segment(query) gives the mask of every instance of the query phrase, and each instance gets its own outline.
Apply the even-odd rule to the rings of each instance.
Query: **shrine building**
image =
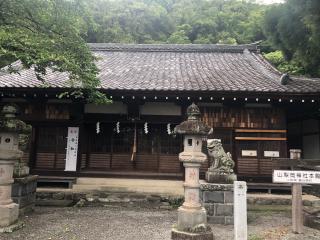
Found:
[[[236,45],[182,45],[160,44],[156,45],[116,44],[102,44],[89,44],[92,51],[98,57],[97,65],[100,70],[101,90],[113,100],[112,104],[96,105],[86,102],[84,98],[76,98],[71,95],[59,98],[60,94],[69,90],[68,74],[49,71],[45,77],[45,83],[38,80],[33,70],[22,69],[18,62],[13,67],[21,68],[19,74],[0,72],[0,97],[2,105],[9,102],[14,102],[20,107],[21,119],[33,126],[30,145],[24,156],[29,163],[32,173],[42,176],[109,177],[176,179],[183,179],[183,167],[178,158],[178,153],[182,151],[182,138],[171,134],[175,126],[186,119],[186,108],[193,102],[199,106],[203,121],[214,129],[209,138],[221,139],[225,150],[231,153],[236,164],[235,171],[240,179],[271,179],[272,158],[287,158],[289,149],[296,148],[302,149],[303,159],[320,159],[320,79],[314,79],[289,76],[278,71],[261,56],[258,44]],[[200,168],[203,174],[209,166],[207,162]]]

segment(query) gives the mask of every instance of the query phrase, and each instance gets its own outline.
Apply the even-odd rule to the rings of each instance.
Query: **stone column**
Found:
[[[15,223],[18,218],[19,213],[19,209],[18,204],[13,203],[11,196],[12,190],[11,192],[12,187],[12,183],[14,182],[12,175],[13,176],[14,161],[10,160],[10,161],[2,159],[2,153],[0,153],[0,228],[2,227],[6,227],[14,223]]]
[[[0,232],[6,232],[9,226],[17,222],[19,213],[19,205],[13,202],[11,197],[12,191],[13,175],[13,171],[15,162],[21,158],[23,153],[18,149],[19,145],[19,138],[18,140],[19,133],[22,133],[25,129],[26,124],[17,119],[16,118],[17,110],[15,106],[11,105],[3,106],[2,113],[3,117],[0,122]],[[7,231],[11,231],[16,228],[17,228],[16,224],[12,229]]]
[[[202,162],[206,161],[206,155],[200,152],[197,152],[197,156],[194,155],[194,152],[190,152],[186,149],[187,151],[182,152],[179,157],[180,161],[184,162],[185,171],[184,194],[185,200],[182,206],[178,210],[178,229],[182,230],[191,229],[199,225],[207,223],[207,219],[206,210],[202,206],[200,202],[200,193],[199,174],[199,170]],[[191,139],[197,141],[196,138],[186,137],[186,139]],[[197,140],[201,142],[201,138]]]
[[[184,151],[179,154],[179,160],[182,161],[185,168],[184,196],[185,200],[182,206],[178,210],[178,225],[172,229],[172,239],[213,240],[213,234],[211,228],[207,224],[207,216],[205,208],[201,205],[200,198],[199,171],[201,164],[207,160],[207,156],[202,151],[202,138],[209,133],[210,128],[199,120],[200,112],[198,107],[194,104],[193,104],[187,108],[188,119],[175,128],[175,134],[184,134]]]

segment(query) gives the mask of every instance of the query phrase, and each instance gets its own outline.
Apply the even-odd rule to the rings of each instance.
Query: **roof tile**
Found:
[[[320,93],[320,79],[293,78],[285,85],[281,85],[280,78],[282,73],[277,70],[260,55],[256,44],[238,45],[205,45],[191,44],[185,45],[159,44],[155,45],[149,44],[144,45],[126,44],[89,44],[94,54],[98,56],[97,65],[100,70],[99,76],[102,88],[108,90],[130,90],[135,91],[139,90],[166,91],[233,91],[246,92],[313,93]],[[37,79],[33,69],[23,69],[17,74],[0,74],[0,88],[21,87],[40,87],[44,84]],[[52,88],[61,88],[70,86],[68,82],[68,74],[49,70],[44,79]]]

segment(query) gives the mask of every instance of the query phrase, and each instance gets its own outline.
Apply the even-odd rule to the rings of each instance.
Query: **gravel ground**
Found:
[[[146,208],[139,209],[111,206],[106,207],[63,208],[37,207],[35,212],[27,216],[22,219],[27,226],[16,232],[8,234],[0,234],[0,240],[107,240],[170,240],[170,228],[176,221],[177,213],[175,210],[171,211],[163,211]],[[301,235],[295,235],[290,232],[290,226],[291,222],[290,217],[287,212],[274,212],[267,211],[263,212],[249,212],[249,239],[254,240],[299,240],[303,239],[312,240],[320,239],[320,231],[308,228],[305,228],[305,234]],[[217,240],[229,240],[233,239],[233,226],[211,225]]]

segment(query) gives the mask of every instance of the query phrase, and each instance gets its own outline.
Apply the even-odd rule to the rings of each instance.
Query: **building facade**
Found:
[[[113,100],[113,104],[99,105],[88,103],[83,99],[66,96],[60,100],[58,94],[69,90],[67,74],[48,71],[45,77],[46,86],[36,78],[33,70],[22,69],[19,74],[4,73],[0,75],[0,89],[1,103],[14,102],[20,107],[22,119],[33,125],[33,129],[30,146],[24,157],[29,163],[32,172],[40,175],[85,176],[104,176],[166,178],[183,178],[183,168],[178,159],[178,154],[182,149],[182,141],[180,136],[171,136],[175,126],[185,119],[185,113],[187,106],[194,102],[200,107],[203,121],[213,128],[213,133],[208,137],[221,139],[225,149],[231,153],[236,163],[236,172],[240,178],[271,178],[272,158],[287,158],[289,148],[302,148],[305,158],[320,158],[319,112],[320,102],[320,80],[292,77],[279,72],[262,57],[256,44],[239,45],[168,45],[100,44],[89,44],[97,59],[103,91]],[[208,162],[202,165],[202,173],[208,166]]]

